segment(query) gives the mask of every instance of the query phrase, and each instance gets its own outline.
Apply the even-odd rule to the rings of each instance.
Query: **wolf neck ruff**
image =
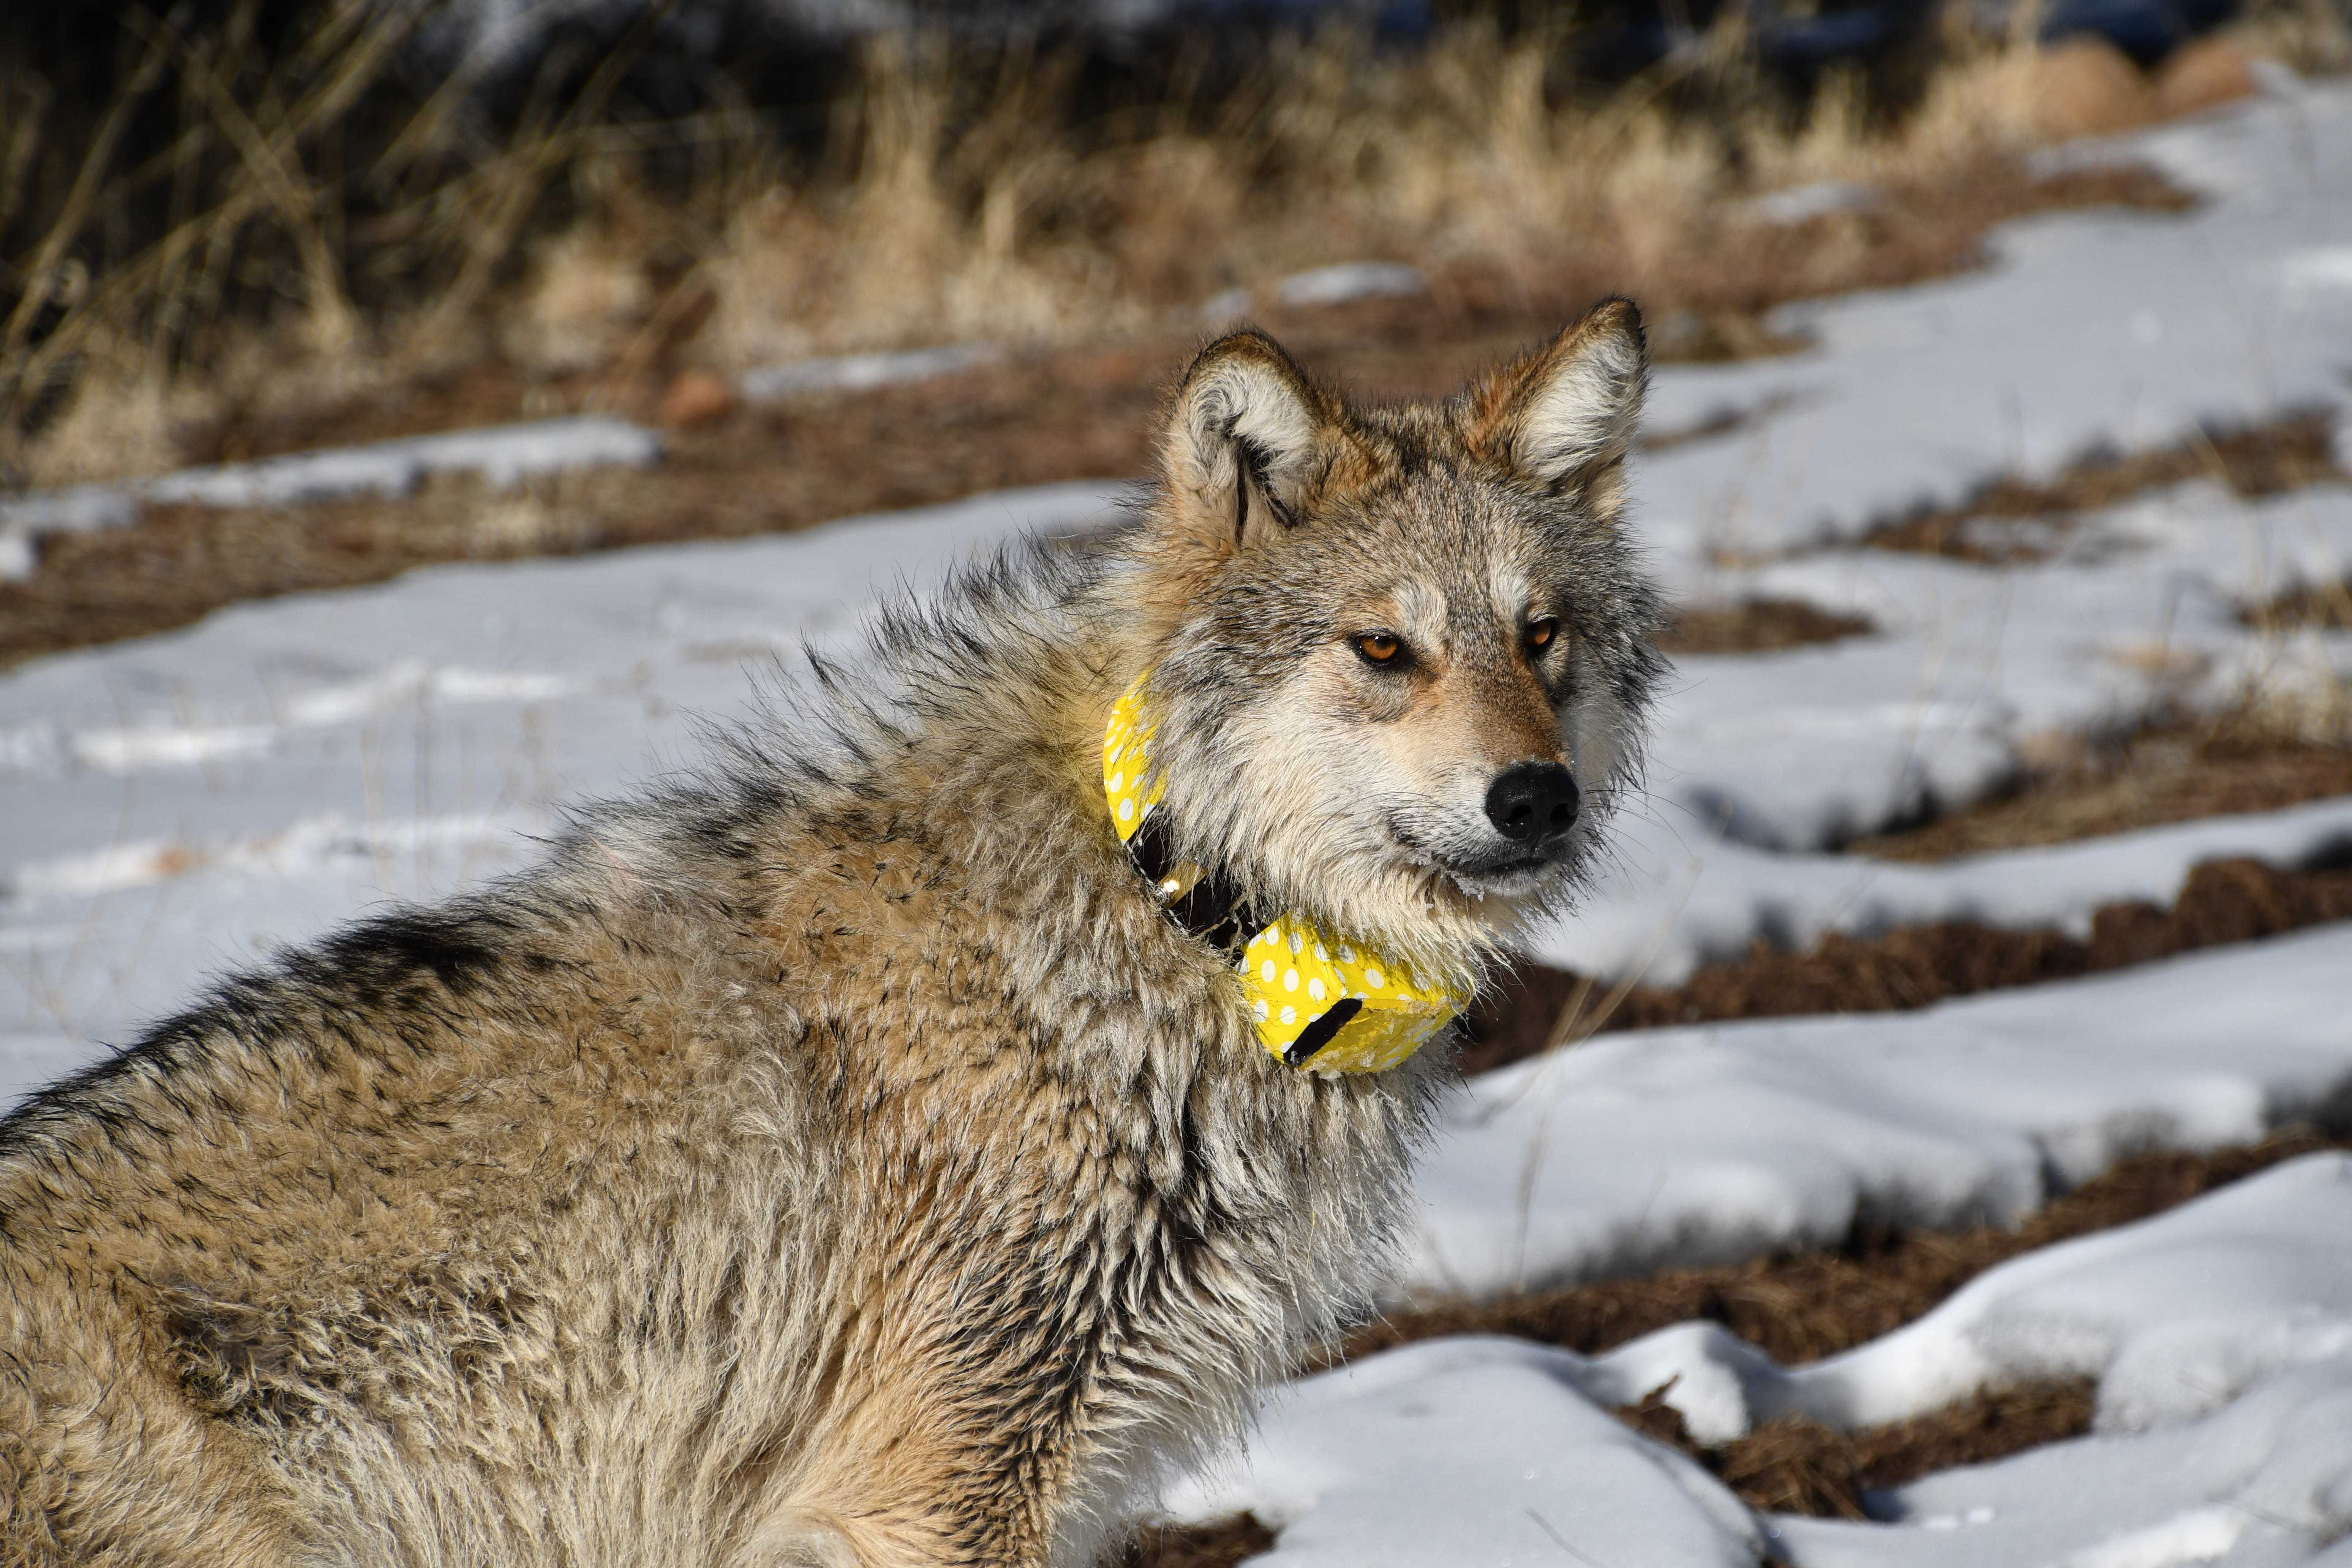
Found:
[[[1114,704],[1103,742],[1103,782],[1113,822],[1163,909],[1189,931],[1234,953],[1259,1038],[1270,1053],[1291,1067],[1324,1073],[1376,1073],[1403,1062],[1467,1005],[1468,995],[1445,984],[1424,982],[1406,964],[1324,932],[1294,910],[1239,940],[1250,922],[1220,876],[1190,863],[1172,866],[1154,811],[1163,786],[1144,787],[1153,728],[1141,715],[1141,679]]]

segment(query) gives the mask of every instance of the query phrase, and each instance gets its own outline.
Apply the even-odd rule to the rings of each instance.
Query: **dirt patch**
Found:
[[[1750,1506],[1763,1510],[1859,1521],[1868,1519],[1864,1492],[1897,1486],[1938,1470],[1983,1462],[2089,1431],[2095,1408],[2095,1386],[2089,1379],[2037,1384],[1988,1394],[1929,1416],[1845,1433],[1803,1417],[1778,1417],[1730,1444],[1707,1448],[1691,1439],[1680,1415],[1654,1391],[1641,1403],[1614,1412],[1626,1424],[1695,1458]]]
[[[1670,628],[1657,639],[1661,649],[1674,655],[1725,655],[1759,652],[1828,642],[1873,632],[1875,626],[1865,617],[1831,613],[1799,600],[1752,599],[1727,605],[1686,606],[1676,609]]]
[[[1154,1525],[1142,1527],[1118,1551],[1103,1558],[1103,1568],[1231,1568],[1249,1558],[1272,1551],[1277,1533],[1247,1514],[1230,1519],[1200,1525]]]
[[[2332,411],[2302,409],[2256,426],[2212,430],[2170,446],[2134,454],[2092,453],[2046,484],[2003,478],[1981,488],[1956,508],[1923,510],[1874,530],[1863,542],[1876,548],[1929,553],[1975,562],[1994,563],[2038,560],[2053,552],[2076,514],[2114,506],[2144,493],[2197,479],[2216,479],[2242,498],[2259,498],[2316,483],[2344,481],[2349,478],[2334,455]],[[2037,525],[2027,528],[1999,526],[2021,520]]]
[[[1858,856],[1908,862],[1933,862],[1961,856],[2076,841],[2086,837],[2219,816],[2265,811],[2352,794],[2352,748],[2318,744],[2225,723],[2218,727],[2177,725],[2152,728],[2111,743],[2084,746],[2063,763],[2034,773],[2005,794],[1940,816],[1922,826],[1860,839],[1847,847]]]

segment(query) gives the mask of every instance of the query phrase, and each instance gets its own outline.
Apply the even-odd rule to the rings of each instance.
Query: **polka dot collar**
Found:
[[[1270,1053],[1289,1066],[1322,1074],[1379,1072],[1404,1061],[1468,1004],[1466,993],[1422,980],[1407,963],[1331,936],[1294,910],[1261,928],[1239,950],[1237,966],[1260,1040]],[[1140,852],[1157,835],[1145,831],[1165,786],[1148,773],[1153,727],[1142,720],[1140,678],[1115,704],[1104,736],[1103,785],[1114,825],[1152,887],[1156,900],[1197,935],[1229,930],[1234,912],[1222,897],[1203,899],[1214,879],[1198,865],[1155,866]]]

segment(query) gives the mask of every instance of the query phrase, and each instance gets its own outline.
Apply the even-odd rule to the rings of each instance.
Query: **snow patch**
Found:
[[[1861,1221],[1926,1229],[2010,1223],[2126,1154],[2148,1148],[2210,1149],[2254,1141],[2280,1123],[2333,1113],[2352,1086],[2352,927],[2336,926],[2076,982],[1988,994],[1912,1013],[1745,1022],[1611,1035],[1475,1079],[1448,1110],[1418,1183],[1427,1205],[1401,1281],[1410,1296],[1484,1296],[1672,1267],[1732,1262],[1785,1248],[1837,1245]]]
[[[1276,298],[1284,305],[1293,307],[1330,306],[1371,298],[1409,297],[1427,292],[1428,281],[1416,268],[1396,263],[1354,262],[1315,268],[1284,277],[1276,286]]]
[[[1002,362],[1006,355],[1003,346],[988,342],[924,349],[857,354],[792,362],[751,370],[739,379],[739,390],[748,400],[759,402],[859,391],[937,378]]]
[[[117,485],[89,485],[0,500],[0,580],[22,579],[36,568],[38,535],[128,526],[136,521],[144,504],[192,504],[223,508],[289,506],[374,494],[386,497],[408,494],[434,474],[471,473],[493,487],[509,488],[531,476],[605,466],[646,467],[660,459],[659,438],[639,426],[608,416],[574,416],[488,428],[449,432],[178,471],[159,478]]]

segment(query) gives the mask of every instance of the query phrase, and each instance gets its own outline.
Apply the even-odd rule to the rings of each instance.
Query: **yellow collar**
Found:
[[[1239,951],[1238,969],[1261,1043],[1285,1064],[1322,1074],[1378,1072],[1402,1063],[1468,1004],[1466,993],[1420,979],[1409,964],[1333,937],[1294,910],[1258,930]],[[1140,702],[1145,680],[1139,678],[1114,705],[1103,742],[1103,776],[1106,797],[1119,837],[1131,849],[1165,789],[1157,778],[1146,788],[1150,741],[1156,727],[1143,723]],[[1139,859],[1160,903],[1173,911],[1201,888],[1207,874],[1196,865],[1153,868]],[[1225,921],[1230,911],[1219,900],[1213,924]]]

